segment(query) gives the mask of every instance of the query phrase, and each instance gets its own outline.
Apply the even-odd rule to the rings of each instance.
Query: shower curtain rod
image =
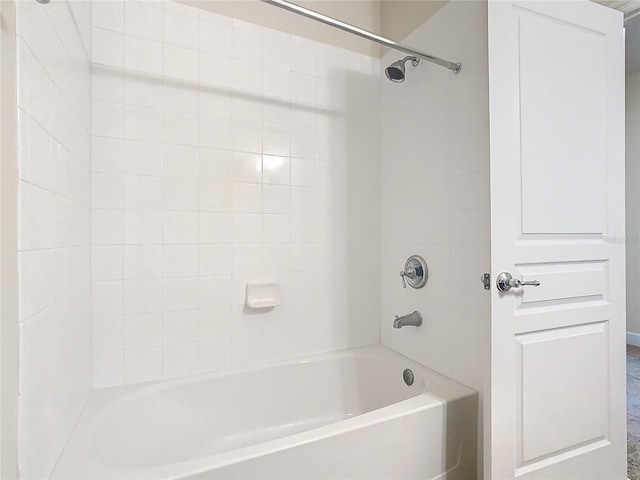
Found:
[[[317,12],[295,4],[285,0],[260,0],[263,2],[306,17],[364,38],[399,51],[410,54],[425,60],[447,68],[455,73],[459,73],[462,67],[461,63],[456,63],[448,61],[378,35],[368,31]]]

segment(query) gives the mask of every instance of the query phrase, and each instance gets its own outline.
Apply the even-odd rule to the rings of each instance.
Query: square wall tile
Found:
[[[163,175],[169,177],[175,177],[198,178],[198,151],[197,147],[184,145],[165,145],[163,155]],[[197,124],[194,129],[197,133]]]
[[[262,185],[245,183],[235,183],[233,186],[233,211],[237,213],[261,213],[262,209]]]
[[[230,368],[232,359],[231,340],[229,337],[224,339],[203,341],[198,344],[198,354],[200,371],[205,372],[211,372]]]
[[[198,234],[199,244],[230,244],[232,241],[232,215],[227,213],[200,213],[198,217],[199,223]]]
[[[233,184],[229,182],[221,182],[205,180],[200,180],[198,184],[198,210],[202,212],[228,212],[232,211],[233,199]]]
[[[247,335],[232,338],[232,365],[235,367],[245,366],[257,363],[262,359],[262,335]]]
[[[290,161],[289,157],[272,155],[262,155],[263,182],[264,184],[277,185],[289,185],[291,180],[290,175]]]
[[[123,267],[124,263],[124,255],[123,246],[119,245],[109,246],[94,245],[91,250],[92,256],[92,274],[94,280],[119,280],[123,278],[124,271]]]
[[[91,147],[92,160],[91,164],[93,172],[114,173],[122,173],[124,160],[124,141],[120,139],[116,139],[99,137],[93,137]]]
[[[148,78],[146,78],[136,75],[127,75],[124,81],[124,103],[134,106],[147,107],[153,108],[157,106],[159,97],[163,92],[163,87],[161,83],[152,81]]]
[[[263,31],[262,46],[263,62],[265,65],[269,65],[287,70],[290,68],[291,52],[290,35],[280,31],[264,28]]]
[[[164,277],[192,277],[198,275],[199,256],[198,254],[199,250],[197,245],[163,245],[163,262],[162,271]]]
[[[120,33],[93,27],[92,32],[92,43],[91,55],[93,64],[103,65],[111,67],[122,67],[124,64],[124,36]],[[109,2],[95,2],[98,3],[111,3]]]
[[[262,177],[262,156],[258,154],[236,152],[232,154],[233,176],[233,182],[250,183],[261,183]]]
[[[232,61],[230,57],[225,54],[221,55],[219,54],[209,53],[201,51],[198,57],[198,71],[199,81],[201,85],[213,87],[231,91],[232,86]],[[206,90],[202,97],[203,99],[209,97],[218,98],[212,91],[208,96]],[[231,99],[227,98],[229,104]]]
[[[262,205],[263,213],[268,214],[290,214],[290,186],[270,185],[263,185],[263,198]]]
[[[122,351],[124,346],[123,323],[123,317],[119,315],[116,316],[98,317],[93,318],[93,329],[92,336],[93,340],[92,351],[96,353]]]
[[[163,13],[162,9],[155,8],[147,4],[149,2],[143,2],[125,1],[125,32],[130,35],[160,42],[163,40]]]
[[[220,24],[212,22],[207,19],[201,19],[199,27],[199,41],[200,39],[199,50],[202,52],[207,52],[227,55],[230,56],[232,52],[232,27],[228,25]]]
[[[232,314],[231,306],[221,306],[223,307],[201,308],[198,312],[198,338],[200,342],[217,339],[226,339],[231,337],[232,327]]]
[[[198,172],[199,178],[223,181],[231,180],[232,165],[231,156],[231,152],[227,150],[200,148],[198,152]]]
[[[148,381],[158,380],[162,378],[162,351],[161,347],[151,347],[149,348],[132,349],[124,351],[124,380],[126,384],[138,383]]]
[[[146,142],[163,142],[163,123],[161,110],[154,108],[130,106],[125,106],[124,129],[125,139]]]
[[[231,276],[225,276],[200,277],[199,282],[199,305],[201,309],[206,309],[216,307],[223,307],[230,306],[232,293],[231,286]]]
[[[120,0],[115,0],[111,1],[96,1],[91,6],[92,24],[94,28],[96,27],[117,32],[124,32],[124,1]],[[92,41],[95,42],[95,36]]]
[[[200,21],[197,16],[186,15],[169,10],[165,10],[164,25],[164,39],[165,43],[196,49],[199,47],[199,31]]]
[[[92,356],[92,380],[94,388],[105,388],[115,386],[121,386],[124,382],[124,351],[116,352],[104,352],[102,353],[94,352]]]
[[[260,123],[255,122],[233,121],[232,126],[232,145],[234,151],[241,152],[262,153],[262,127]]]
[[[198,248],[198,273],[202,276],[228,275],[232,273],[232,249],[230,245],[200,245]]]
[[[159,279],[145,279],[133,280],[124,280],[124,313],[129,314],[136,314],[160,312],[162,303],[162,281]]]
[[[162,277],[162,245],[128,245],[124,247],[124,278],[129,279],[135,279],[158,278]]]
[[[161,212],[134,210],[126,210],[124,213],[124,244],[158,244],[163,242],[163,231],[162,216]]]
[[[124,236],[124,217],[123,212],[119,210],[103,209],[93,209],[91,217],[92,225],[91,233],[93,245],[122,244]]]
[[[164,51],[164,75],[168,77],[178,78],[184,80],[198,81],[199,75],[199,56],[198,51],[192,48],[186,48],[178,46],[165,44]]]
[[[260,95],[262,92],[262,67],[259,63],[255,63],[255,52],[252,56],[235,57],[232,61],[231,65],[233,82],[232,87],[235,92],[247,94]],[[254,61],[247,61],[246,58],[252,58]]]
[[[199,146],[203,147],[230,150],[232,145],[232,125],[229,119],[217,117],[218,110],[208,111],[208,110],[199,116],[199,131],[198,136],[199,142]]]
[[[122,175],[103,173],[94,173],[91,178],[92,198],[92,208],[113,208],[115,209],[123,207],[123,180]]]
[[[165,211],[162,215],[162,233],[163,243],[168,244],[194,244],[198,242],[199,231],[198,226],[198,213],[192,212],[171,212]]]
[[[241,244],[262,243],[262,232],[263,216],[259,214],[252,214],[234,213],[232,217],[232,222],[233,228],[232,239],[234,244]]]
[[[92,134],[101,137],[124,138],[124,131],[123,127],[124,119],[124,109],[123,105],[109,102],[102,102],[94,101],[92,104]]]
[[[93,314],[95,318],[119,315],[123,314],[124,293],[122,281],[94,281],[92,285],[92,298]]]
[[[154,347],[162,345],[162,313],[154,313],[150,314],[127,315],[123,317],[124,327],[124,346],[125,350],[148,347]]]
[[[198,211],[198,183],[197,179],[185,178],[166,177],[162,179],[163,191],[163,197],[162,206],[164,210],[175,211]]]
[[[164,375],[165,378],[171,378],[192,375],[199,373],[198,348],[198,343],[186,343],[188,344],[170,345],[164,347],[163,355]]]
[[[164,68],[163,46],[160,42],[128,35],[125,38],[125,43],[124,56],[125,60],[124,64],[127,70],[137,71],[157,76],[162,75]],[[149,83],[156,83],[151,78]]]
[[[181,311],[164,312],[163,316],[163,345],[169,345],[182,344],[197,341],[199,336],[198,331],[198,310],[185,310]]]
[[[162,144],[141,141],[127,140],[124,144],[124,154],[123,171],[128,174],[162,176],[163,154]]]
[[[162,201],[162,180],[160,177],[133,175],[124,175],[124,190],[123,194],[124,200],[124,208],[131,210],[153,210],[158,209]]]

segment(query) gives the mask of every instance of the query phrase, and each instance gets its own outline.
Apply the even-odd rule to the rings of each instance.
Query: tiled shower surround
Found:
[[[377,59],[171,2],[99,0],[93,2],[56,0],[46,6],[29,0],[17,2],[20,344],[19,459],[22,478],[46,478],[51,473],[91,389],[218,371],[320,352],[381,343],[482,392],[486,378],[488,297],[478,281],[479,272],[489,271],[488,146],[486,27],[485,2],[450,2],[405,40],[465,64],[459,77],[424,62],[415,68],[408,66],[407,79],[401,86],[387,81],[381,68],[403,56],[394,52]],[[280,284],[282,304],[272,310],[252,311],[243,306],[246,282],[271,278]],[[411,253],[424,256],[430,268],[428,285],[422,290],[402,289],[398,273]],[[393,316],[418,310],[425,316],[420,329],[392,329]]]
[[[379,240],[380,236],[379,121],[380,85],[379,60],[171,2],[98,1],[93,3],[92,56],[92,221],[93,387],[104,387],[181,376],[379,342]],[[252,279],[275,278],[281,287],[282,305],[270,311],[251,311],[244,307],[245,284]]]
[[[36,2],[16,2],[16,65],[18,85],[17,113],[18,127],[18,241],[20,366],[19,370],[18,459],[21,478],[47,478],[57,459],[83,407],[91,387],[90,220],[90,58],[90,9],[88,3],[59,1],[44,9]],[[2,22],[10,21],[4,9]]]

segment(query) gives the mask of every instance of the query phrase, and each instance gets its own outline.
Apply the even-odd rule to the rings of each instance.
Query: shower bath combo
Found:
[[[624,183],[624,164],[618,136],[611,132],[622,132],[620,84],[622,51],[620,18],[603,7],[587,2],[523,2],[512,0],[483,2],[448,2],[431,18],[411,35],[411,43],[432,45],[453,56],[460,54],[466,65],[461,77],[434,74],[432,90],[408,82],[402,90],[380,82],[377,60],[340,71],[336,82],[326,67],[323,76],[284,69],[289,77],[305,83],[296,90],[300,120],[325,114],[322,125],[327,145],[323,161],[335,153],[349,158],[351,173],[359,178],[373,171],[370,177],[372,187],[363,194],[365,208],[351,212],[340,203],[339,214],[349,211],[351,218],[336,217],[351,228],[337,231],[353,242],[347,259],[381,257],[362,278],[379,277],[373,282],[382,295],[375,309],[365,309],[372,293],[349,283],[351,271],[322,270],[318,282],[324,295],[307,302],[307,291],[300,292],[296,313],[277,325],[277,314],[268,318],[281,330],[267,332],[257,315],[246,322],[244,307],[231,292],[237,285],[230,272],[200,274],[200,244],[215,244],[215,240],[200,242],[201,229],[210,225],[201,222],[200,212],[188,211],[191,223],[170,222],[180,217],[174,210],[189,210],[181,204],[164,208],[165,177],[153,184],[162,186],[162,209],[148,207],[160,221],[160,241],[142,240],[160,247],[164,258],[165,216],[174,228],[198,225],[183,235],[171,239],[191,252],[195,249],[196,280],[134,277],[134,287],[162,285],[158,301],[143,288],[131,290],[144,293],[144,306],[161,319],[160,344],[127,346],[125,341],[109,352],[122,370],[93,369],[81,413],[75,416],[59,449],[49,448],[45,460],[28,449],[50,440],[31,425],[42,419],[29,403],[39,392],[39,369],[53,372],[45,380],[54,379],[55,368],[42,368],[43,362],[37,363],[33,379],[27,374],[21,400],[26,407],[20,417],[28,433],[21,431],[21,468],[49,469],[43,477],[66,480],[76,478],[144,479],[285,478],[422,478],[429,479],[498,478],[569,478],[573,476],[624,479],[624,386],[622,341],[624,334],[624,294],[618,287],[624,280],[624,247],[602,239],[624,236],[624,200],[616,187]],[[200,117],[201,99],[212,100],[206,93],[235,98],[263,107],[269,103],[271,115],[294,106],[293,92],[276,90],[288,82],[273,81],[269,86],[278,92],[265,96],[261,77],[265,64],[244,61],[236,51],[228,54],[229,60],[239,71],[256,73],[240,77],[254,80],[234,89],[230,85],[201,87],[202,66],[198,62],[209,53],[194,51],[195,68],[182,76],[182,55],[186,50],[172,44],[180,33],[177,27],[170,42],[163,35],[166,16],[188,17],[202,30],[202,20],[210,14],[217,19],[204,22],[206,30],[222,20],[212,12],[192,11],[190,6],[177,2],[169,9],[161,6],[160,35],[145,43],[122,27],[111,30],[89,24],[98,34],[108,54],[96,61],[90,54],[89,99],[91,119],[96,105],[103,119],[122,118],[127,125],[153,123],[158,117],[140,115],[165,109],[163,89],[160,101],[149,93],[154,86],[165,89],[186,88],[195,91],[195,112],[165,110],[161,110],[160,138],[142,139],[110,130],[117,121],[92,122],[88,138],[103,137],[130,146],[134,142],[165,148],[166,144],[187,145],[197,152],[225,151],[229,160],[250,158],[231,154],[252,152],[264,170],[263,127],[271,135],[294,131],[293,124],[273,126],[251,117],[257,110],[239,109],[244,118],[219,118],[210,113],[222,103],[205,111],[211,118]],[[162,67],[151,73],[142,101],[150,104],[131,105],[110,96],[93,99],[92,79],[95,74],[130,75],[125,60],[116,69],[108,62],[123,52],[108,50],[127,41],[159,47]],[[403,53],[401,60],[386,59],[385,77],[393,83],[405,82],[408,62],[415,68],[424,61],[443,67],[455,74],[462,72],[462,62],[452,62],[284,0],[260,0],[265,3],[314,20]],[[229,289],[229,315],[214,319],[227,328],[236,314],[242,321],[230,328],[232,332],[206,332],[230,337],[199,338],[202,303],[210,312],[219,307],[210,294],[231,278],[234,283]],[[141,317],[149,311],[136,311],[140,304],[130,301],[131,312],[124,307],[135,295],[122,294],[122,311],[114,309],[111,295],[94,295],[95,289],[88,294],[105,309],[89,317],[95,330],[96,319],[124,323],[124,317]],[[165,336],[171,336],[169,318],[184,327],[187,314],[197,338],[164,343]],[[165,285],[182,287],[190,311],[180,304],[164,311],[164,294],[174,292]],[[126,276],[95,279],[89,272],[90,285],[125,290]],[[325,104],[298,93],[314,87],[322,81],[323,93],[336,87],[336,98],[323,99]],[[26,53],[43,49],[42,59],[48,60],[46,46],[37,35],[16,37],[27,46]],[[166,118],[183,127],[183,120],[195,119],[196,129],[184,129],[166,142]],[[229,193],[264,192],[262,173],[251,172],[246,183],[251,186]],[[152,378],[145,378],[148,356],[128,355],[158,352],[160,374]],[[276,359],[262,354],[263,343],[242,342],[256,338],[261,342],[270,334],[272,351],[282,347],[284,354]],[[239,35],[253,36],[251,40],[266,41],[266,30],[238,24]],[[415,154],[415,145],[403,141],[424,135],[433,155]],[[114,210],[127,211],[125,206],[95,206],[90,202],[89,212],[102,209],[100,221],[109,221]],[[108,385],[91,385],[91,379],[106,371],[123,375]],[[289,136],[284,157],[290,177],[288,188],[301,188],[291,181],[294,157]],[[416,251],[429,259],[432,276],[423,257],[411,255],[400,273],[402,284],[397,281],[398,263]],[[378,252],[363,249],[371,237],[369,229],[377,229]],[[99,171],[102,180],[122,181],[123,172]],[[127,376],[127,359],[133,358],[143,374]],[[31,203],[20,200],[21,208],[40,209],[37,201],[47,197],[34,196]],[[234,344],[237,340],[239,355],[269,363],[261,364],[257,361],[236,362]],[[211,137],[217,134],[222,145],[202,144],[200,136]],[[21,124],[29,125],[29,105],[21,105]],[[397,235],[399,220],[410,226],[412,235]],[[116,248],[137,244],[138,237],[126,239],[124,233]],[[314,203],[304,214],[315,221],[320,207]],[[333,183],[323,191],[309,189],[311,196],[335,193]],[[246,261],[248,249],[232,247],[231,253]],[[312,152],[308,164],[297,164],[316,167],[321,163],[319,154]],[[299,243],[313,243],[315,232],[304,231]],[[566,416],[566,404],[583,408],[574,417]],[[221,220],[215,206],[205,213],[207,220]],[[576,127],[566,132],[568,138],[553,136],[568,123]],[[323,321],[301,325],[300,318],[315,315]],[[174,176],[183,182],[185,163],[180,163]],[[190,139],[192,131],[197,131],[195,143],[181,143],[181,134]],[[33,22],[59,18],[54,14],[36,18],[31,9]],[[339,170],[340,187],[353,187]],[[380,322],[400,309],[410,313]],[[122,214],[135,228],[135,219],[148,217]],[[287,350],[291,342],[305,342],[303,348]],[[309,249],[304,261],[325,251]],[[293,192],[282,203],[293,210]],[[145,171],[138,176],[159,177],[166,174]],[[218,362],[218,352],[226,353],[230,363]],[[422,202],[426,193],[444,201]],[[166,365],[177,358],[179,368],[166,370]],[[68,78],[42,74],[38,81],[48,82],[50,78]],[[317,231],[323,234],[335,231],[323,224]],[[549,177],[563,188],[548,189]],[[194,245],[182,240],[195,231]],[[278,68],[271,68],[272,79],[280,80]],[[102,338],[89,330],[89,343]],[[380,166],[380,173],[370,159],[378,155]],[[247,208],[254,217],[262,214],[262,203],[257,211]],[[379,116],[378,102],[390,108]],[[108,358],[98,348],[92,358]],[[576,189],[579,184],[591,186],[587,193]],[[535,88],[540,84],[556,86],[556,90]],[[260,244],[260,256],[265,243],[262,236],[253,243]],[[578,164],[570,163],[574,153],[583,160]],[[378,200],[382,206],[378,211],[368,207]],[[37,357],[46,359],[59,345]],[[585,48],[585,55],[572,55],[573,50]],[[354,218],[363,218],[363,224],[350,225]],[[319,130],[310,130],[311,145]],[[325,55],[324,45],[311,47]],[[41,354],[30,345],[24,352]],[[339,305],[346,290],[349,302]],[[311,177],[318,173],[311,168],[304,173]],[[323,289],[328,278],[334,290]],[[299,232],[311,225],[300,221]],[[248,276],[247,271],[235,272],[231,266],[234,275]],[[36,339],[48,338],[37,329]],[[61,417],[52,407],[50,418]],[[270,31],[277,49],[278,35]],[[166,57],[175,61],[167,70]],[[575,112],[578,107],[585,114],[577,118]],[[442,210],[426,210],[435,203]],[[111,228],[97,228],[98,236]],[[484,271],[483,286],[476,279]],[[113,247],[109,240],[96,245]],[[431,28],[436,22],[449,28]],[[350,92],[341,101],[349,81]],[[292,235],[280,243],[292,244]],[[24,15],[19,23],[27,31]],[[203,182],[211,191],[214,182]],[[278,212],[292,226],[294,221]],[[250,266],[261,265],[262,256]],[[93,131],[94,123],[100,127],[98,134]],[[376,134],[381,142],[372,146]],[[238,212],[225,212],[230,219]],[[344,143],[334,140],[344,134]],[[88,245],[93,249],[93,231]],[[384,149],[393,145],[392,155]],[[232,109],[219,108],[216,114]],[[52,0],[36,0],[45,5]],[[405,92],[415,88],[410,98]],[[144,134],[157,132],[150,127]],[[194,35],[197,45],[203,39]],[[124,9],[119,19],[124,24]],[[203,360],[211,362],[202,369]],[[136,79],[144,78],[135,70]],[[232,25],[234,19],[222,19]],[[251,329],[259,325],[259,334]],[[511,48],[521,42],[521,49]],[[261,353],[252,358],[255,349]],[[441,375],[426,365],[449,376]],[[194,185],[202,180],[196,176]],[[338,299],[332,304],[331,295]]]

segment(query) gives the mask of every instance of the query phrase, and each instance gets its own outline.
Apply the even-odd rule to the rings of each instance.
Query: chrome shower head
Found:
[[[402,83],[405,79],[405,63],[410,60],[414,67],[418,65],[421,60],[415,56],[406,56],[406,57],[393,63],[385,69],[385,74],[388,79],[395,83]]]

